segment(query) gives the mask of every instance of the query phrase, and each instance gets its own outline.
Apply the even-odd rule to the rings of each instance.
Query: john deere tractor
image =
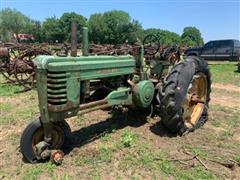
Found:
[[[92,111],[114,107],[121,107],[139,110],[139,113],[146,109],[152,109],[155,115],[159,116],[161,122],[169,131],[181,135],[193,131],[205,123],[208,117],[208,105],[210,98],[210,90],[211,82],[207,62],[196,57],[188,57],[183,60],[179,59],[179,53],[172,54],[176,49],[175,47],[165,50],[161,55],[161,47],[151,51],[149,43],[140,44],[133,48],[132,55],[107,56],[89,55],[88,50],[88,28],[83,28],[83,55],[74,57],[59,57],[46,55],[37,57],[34,62],[36,71],[38,98],[39,102],[40,116],[27,125],[22,135],[20,145],[22,153],[26,160],[32,163],[38,162],[49,158],[49,151],[57,149],[61,149],[71,131],[65,119],[81,114],[88,113]],[[150,56],[145,55],[150,48]]]

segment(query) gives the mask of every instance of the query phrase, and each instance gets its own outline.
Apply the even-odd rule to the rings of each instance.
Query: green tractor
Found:
[[[174,49],[165,50],[163,58],[156,58],[159,48],[151,48],[146,41],[141,45],[135,46],[133,55],[109,56],[91,56],[88,52],[88,31],[86,27],[83,30],[83,56],[75,57],[38,56],[35,61],[38,97],[39,101],[40,117],[31,122],[24,130],[21,138],[20,147],[23,155],[27,161],[33,163],[42,161],[48,159],[51,151],[62,148],[67,138],[71,132],[70,128],[65,119],[81,114],[88,113],[92,111],[114,107],[122,107],[142,111],[149,109],[156,115],[160,117],[162,124],[171,132],[181,135],[193,131],[205,123],[208,117],[208,105],[210,98],[211,85],[210,74],[207,63],[203,60],[196,57],[188,57],[180,62],[179,57],[179,53],[169,56]],[[148,49],[150,56],[143,56]],[[148,36],[147,39],[154,39],[154,36]],[[100,97],[95,95],[100,93]],[[178,60],[173,62],[174,58]]]

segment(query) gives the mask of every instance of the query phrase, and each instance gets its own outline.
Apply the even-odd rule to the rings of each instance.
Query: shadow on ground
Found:
[[[124,128],[128,126],[135,128],[142,126],[147,123],[147,119],[146,116],[126,115],[122,114],[120,115],[118,114],[104,121],[101,121],[96,123],[72,132],[66,144],[63,149],[65,154],[69,154],[74,148],[84,146],[84,145],[92,142],[104,136],[105,134],[110,133],[114,130],[119,130]],[[161,122],[158,122],[150,126],[150,131],[155,134],[162,137],[175,137],[178,135],[170,133],[164,126],[163,126]]]
[[[159,121],[157,122],[151,126],[150,127],[150,131],[155,134],[161,137],[175,137],[179,135],[172,133],[165,127],[161,121]]]

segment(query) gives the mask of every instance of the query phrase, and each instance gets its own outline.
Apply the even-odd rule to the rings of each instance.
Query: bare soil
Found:
[[[161,178],[173,179],[177,178],[170,171],[169,163],[181,173],[186,173],[189,179],[194,179],[191,173],[198,173],[202,180],[209,173],[214,176],[207,176],[206,179],[240,179],[240,171],[239,162],[235,158],[239,157],[240,141],[240,129],[238,125],[240,122],[240,112],[239,99],[226,93],[221,94],[212,92],[209,113],[209,121],[202,127],[194,132],[181,137],[170,133],[161,123],[158,118],[148,121],[138,116],[131,117],[126,115],[122,115],[112,118],[108,111],[98,111],[87,114],[81,117],[75,117],[67,120],[72,130],[71,140],[65,150],[65,155],[63,163],[60,167],[48,163],[44,163],[36,165],[25,163],[19,150],[19,141],[21,133],[29,121],[31,117],[37,116],[37,111],[30,112],[29,116],[14,115],[19,121],[0,125],[0,179],[108,179],[130,179],[134,177],[140,179],[163,179]],[[0,118],[9,118],[16,113],[22,108],[29,109],[38,105],[36,95],[30,96],[26,94],[15,97],[0,97],[0,104],[12,104],[14,108],[2,113]],[[126,130],[137,135],[139,140],[130,148],[122,148],[117,146]],[[150,156],[159,150],[168,154],[161,159],[147,158],[140,162],[143,164],[139,166],[139,158],[146,157],[142,154],[141,148],[150,143],[150,151],[142,151]],[[232,85],[223,85],[214,83],[212,88],[223,89],[232,92],[240,92],[240,88]],[[102,157],[100,149],[105,146],[111,150],[111,157],[108,157],[108,153]],[[160,169],[154,166],[160,161],[162,162]],[[236,125],[229,124],[230,122],[238,124]],[[163,162],[168,161],[166,166]]]
[[[226,93],[212,93],[211,96],[211,104],[216,105],[221,105],[229,107],[238,108],[239,108],[240,104],[240,87],[232,85],[233,84],[225,84],[213,83],[212,86],[213,89],[218,89],[228,92]],[[234,96],[228,95],[232,93],[239,94],[239,96]]]

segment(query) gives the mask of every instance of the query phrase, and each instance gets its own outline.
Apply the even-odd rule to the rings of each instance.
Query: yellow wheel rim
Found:
[[[195,126],[199,120],[204,110],[206,104],[207,96],[207,82],[206,75],[203,74],[203,73],[199,73],[195,75],[194,76],[188,88],[188,91],[183,104],[184,111],[183,114],[183,119],[185,124],[187,128],[191,128],[195,127]]]

